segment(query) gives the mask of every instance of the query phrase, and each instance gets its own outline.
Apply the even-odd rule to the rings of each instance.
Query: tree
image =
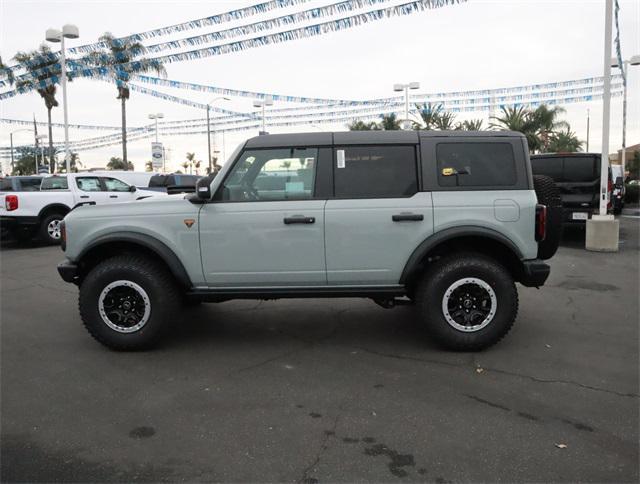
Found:
[[[471,120],[465,120],[461,122],[456,123],[455,130],[478,131],[482,130],[483,120],[481,119],[473,119]]]
[[[202,162],[201,160],[197,160],[193,165],[195,169],[195,174],[198,175],[198,170],[200,167]]]
[[[108,73],[116,83],[118,94],[117,99],[121,100],[122,136],[122,146],[123,154],[122,158],[126,170],[129,165],[127,155],[126,110],[126,102],[130,97],[130,91],[128,85],[129,80],[139,74],[150,72],[155,72],[159,75],[166,75],[163,63],[156,59],[143,57],[147,52],[146,48],[139,42],[133,41],[127,38],[123,39],[117,39],[110,32],[106,32],[99,38],[100,46],[94,51],[89,53],[83,60],[88,64],[108,68]]]
[[[628,179],[624,181],[631,180],[636,180],[640,178],[640,151],[635,151],[633,158],[627,161],[625,167],[629,174]]]
[[[354,131],[360,131],[379,130],[379,128],[375,122],[364,122],[361,120],[356,120],[348,125],[349,130]]]
[[[36,148],[32,147],[17,147],[16,149],[17,155],[15,159],[13,168],[12,175],[31,175],[36,173],[35,165],[36,159]]]
[[[78,153],[72,152],[70,155],[70,168],[72,173],[78,173],[78,166],[82,166],[82,163],[80,162]],[[58,165],[57,172],[66,172],[66,161],[62,160]]]
[[[581,150],[583,142],[578,139],[576,133],[572,132],[568,124],[566,129],[552,132],[550,135],[548,144],[544,147],[546,152],[576,152]]]
[[[417,129],[429,130],[438,129],[438,124],[444,110],[442,104],[425,103],[421,105],[416,103],[416,108],[420,117],[420,122],[414,123],[414,127]]]
[[[183,165],[186,172],[187,167],[189,167],[189,172],[190,174],[195,163],[195,153],[191,152],[187,152],[186,155],[186,160],[187,166]]]
[[[187,162],[183,162],[181,165],[185,171],[185,174],[189,166],[189,163]]]
[[[288,171],[290,169],[291,165],[291,161],[290,160],[286,160],[281,163],[281,167],[286,169]]]
[[[106,166],[107,170],[134,170],[134,165],[130,161],[124,162],[122,158],[116,157],[111,157],[110,160]]]
[[[503,106],[501,108],[502,116],[496,116],[491,118],[496,121],[490,124],[491,128],[521,132],[526,137],[530,151],[534,152],[538,150],[540,146],[540,142],[537,133],[536,126],[529,110],[523,106]]]
[[[437,129],[442,130],[450,130],[454,129],[454,124],[455,114],[451,112],[443,112],[436,120],[436,125]]]
[[[53,174],[55,170],[51,112],[52,108],[58,106],[59,104],[55,97],[57,91],[56,84],[52,83],[42,88],[38,83],[46,81],[50,82],[54,75],[60,77],[61,73],[60,68],[56,66],[58,59],[57,55],[52,52],[47,45],[43,44],[38,49],[28,52],[19,52],[14,56],[14,60],[22,64],[28,76],[15,82],[17,90],[26,90],[35,89],[44,101],[47,110],[48,122],[49,158],[51,164],[50,169]],[[40,70],[45,69],[49,70],[45,73]]]
[[[538,138],[538,148],[540,152],[557,151],[549,149],[549,144],[554,134],[560,130],[564,129],[569,130],[570,126],[566,121],[558,121],[557,119],[560,114],[565,112],[564,108],[557,106],[550,108],[545,105],[540,105],[535,110],[530,112],[529,116],[533,125],[536,134]]]
[[[150,172],[154,171],[153,170],[153,163],[150,159],[149,161],[145,162],[145,171]]]
[[[395,113],[391,113],[389,114],[380,116],[381,120],[379,124],[379,128],[383,130],[400,130],[400,123]]]

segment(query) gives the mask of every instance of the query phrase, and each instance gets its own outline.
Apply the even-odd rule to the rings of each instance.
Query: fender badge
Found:
[[[184,221],[185,225],[189,228],[191,228],[195,221],[194,219],[184,219]]]

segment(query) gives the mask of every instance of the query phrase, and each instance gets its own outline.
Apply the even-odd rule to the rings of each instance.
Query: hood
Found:
[[[158,197],[152,196],[138,200],[114,203],[95,205],[83,205],[72,210],[64,219],[69,221],[81,218],[85,219],[90,218],[114,218],[125,219],[129,217],[136,217],[148,215],[153,215],[179,213],[187,213],[192,214],[196,213],[201,206],[192,203],[186,199],[185,194],[177,194]]]

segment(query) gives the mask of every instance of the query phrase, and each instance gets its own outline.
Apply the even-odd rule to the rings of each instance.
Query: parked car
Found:
[[[150,191],[137,190],[135,186],[128,184],[114,176],[104,176],[91,173],[77,173],[68,175],[55,175],[43,177],[40,186],[40,190],[15,193],[4,192],[0,194],[0,221],[3,227],[20,239],[27,239],[36,235],[45,243],[60,243],[60,222],[77,204],[102,204],[134,200],[146,196],[159,195]]]
[[[155,191],[163,191],[169,194],[184,193],[193,193],[197,182],[201,177],[197,175],[173,174],[155,174],[149,179],[148,188]]]
[[[527,287],[544,285],[551,268],[542,260],[551,257],[557,246],[557,237],[549,246],[545,202],[557,190],[551,179],[532,177],[526,139],[516,132],[440,132],[392,131],[262,135],[242,144],[217,176],[200,179],[196,193],[108,206],[79,207],[67,215],[61,227],[66,258],[57,268],[63,280],[79,285],[80,315],[89,333],[108,348],[135,349],[153,346],[173,321],[183,301],[216,302],[239,298],[270,299],[289,297],[368,297],[387,309],[398,304],[415,304],[419,320],[428,326],[438,343],[455,350],[479,350],[497,342],[513,327],[519,305],[515,281]],[[255,182],[280,171],[284,165],[289,171],[283,185],[273,186]]]
[[[601,160],[601,155],[593,153],[555,153],[551,154],[531,155],[531,166],[534,175],[544,175],[552,178],[560,190],[563,210],[563,223],[568,224],[584,224],[599,207]],[[608,177],[608,205],[611,206],[613,183],[610,167]]]
[[[39,191],[42,178],[42,176],[9,176],[7,177],[0,177],[0,192],[16,192]]]

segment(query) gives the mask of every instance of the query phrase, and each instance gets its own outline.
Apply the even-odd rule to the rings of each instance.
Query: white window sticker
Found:
[[[337,150],[337,168],[345,168],[346,164],[345,163],[345,150]]]

